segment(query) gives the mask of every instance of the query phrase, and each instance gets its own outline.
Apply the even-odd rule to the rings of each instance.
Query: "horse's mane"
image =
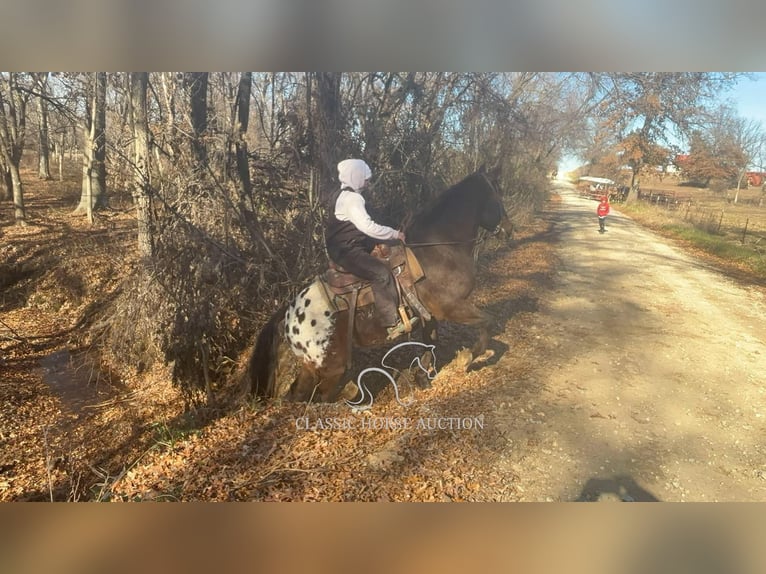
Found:
[[[459,182],[446,189],[434,198],[419,211],[415,215],[408,227],[412,230],[422,229],[435,222],[448,222],[451,218],[460,216],[465,213],[467,207],[471,204],[475,204],[477,199],[475,194],[484,186],[474,186],[475,180],[483,177],[481,172],[474,172]]]

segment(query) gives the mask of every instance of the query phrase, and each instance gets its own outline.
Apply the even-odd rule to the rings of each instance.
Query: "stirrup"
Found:
[[[407,331],[404,322],[400,321],[400,322],[393,326],[387,328],[387,340],[394,340],[403,334],[412,331]],[[414,326],[418,322],[419,316],[415,316],[409,319],[410,326]]]

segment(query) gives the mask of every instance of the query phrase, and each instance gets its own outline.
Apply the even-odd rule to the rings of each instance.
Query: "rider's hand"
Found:
[[[405,234],[401,231],[399,231],[398,234],[398,239],[402,242],[404,243],[405,241]]]

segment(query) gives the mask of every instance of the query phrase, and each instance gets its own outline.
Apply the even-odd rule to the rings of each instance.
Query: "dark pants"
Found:
[[[386,326],[396,325],[399,321],[397,309],[398,305],[398,295],[397,288],[390,270],[386,263],[361,249],[353,249],[333,256],[333,260],[347,271],[371,282],[377,308],[381,315],[381,321]]]
[[[605,221],[606,217],[598,217],[599,221],[599,226],[601,231],[604,231],[605,229]]]

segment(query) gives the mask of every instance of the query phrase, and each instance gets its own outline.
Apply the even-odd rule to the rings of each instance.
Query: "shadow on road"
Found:
[[[594,502],[609,499],[613,500],[616,496],[621,502],[659,502],[660,500],[647,490],[638,485],[632,477],[625,475],[618,475],[611,478],[593,478],[589,479],[583,488],[576,502]]]

